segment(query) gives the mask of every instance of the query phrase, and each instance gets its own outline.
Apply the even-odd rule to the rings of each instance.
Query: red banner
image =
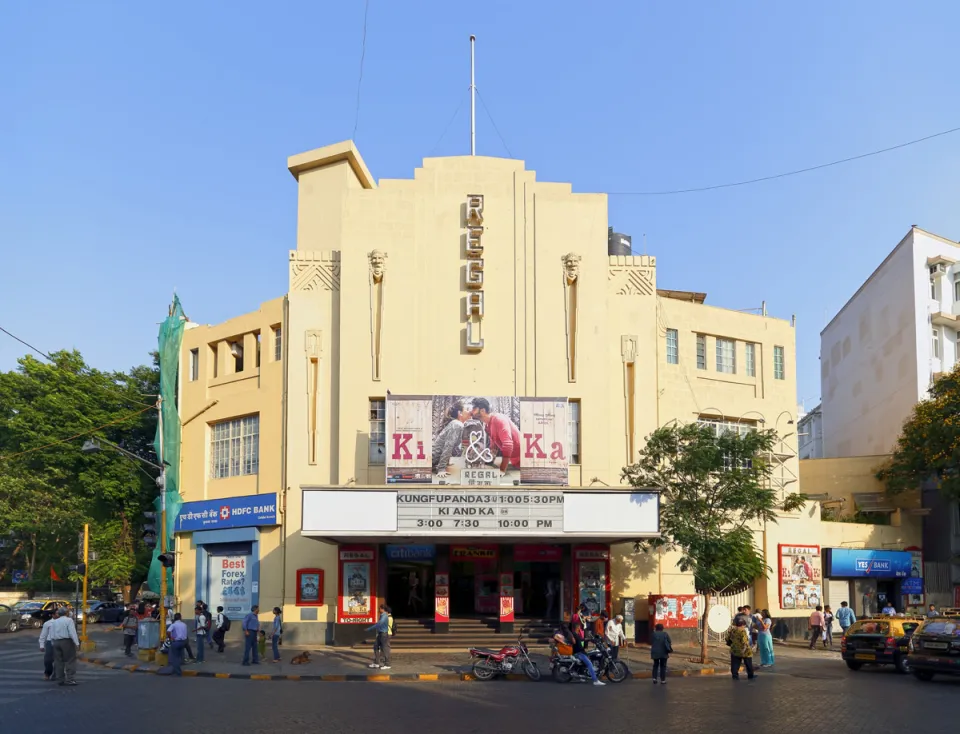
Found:
[[[500,575],[500,622],[514,622],[514,600],[513,573],[505,573]]]
[[[514,560],[517,562],[560,562],[562,559],[562,550],[560,546],[552,545],[517,545],[514,549]]]
[[[444,573],[438,573],[435,577],[435,623],[444,623],[449,622],[449,575]]]

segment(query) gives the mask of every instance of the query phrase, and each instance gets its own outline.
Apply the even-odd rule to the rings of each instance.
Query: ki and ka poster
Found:
[[[569,438],[569,405],[566,398],[534,398],[447,395],[433,396],[389,397],[386,408],[387,483],[437,484],[461,486],[512,486],[519,484],[568,486]]]
[[[797,546],[781,544],[778,546],[780,573],[780,605],[782,609],[813,610],[817,606],[822,604],[822,578],[821,551],[819,546]]]
[[[223,606],[225,614],[234,618],[247,613],[252,605],[250,559],[249,555],[230,555],[228,556],[209,556],[208,569],[210,607],[214,609],[218,606]]]

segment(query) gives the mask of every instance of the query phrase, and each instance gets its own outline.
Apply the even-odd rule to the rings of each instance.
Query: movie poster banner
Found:
[[[482,487],[527,484],[568,486],[568,422],[569,406],[566,398],[534,398],[446,395],[442,396],[391,396],[386,400],[387,483],[431,484]]]
[[[780,572],[780,605],[782,609],[812,610],[822,603],[822,578],[821,551],[819,545],[799,546],[778,544]]]

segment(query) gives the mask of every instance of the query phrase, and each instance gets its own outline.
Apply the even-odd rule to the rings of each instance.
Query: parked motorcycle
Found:
[[[522,643],[523,632],[521,631],[516,643],[504,646],[498,651],[486,648],[469,648],[470,657],[475,659],[472,668],[473,675],[480,681],[490,680],[497,676],[522,671],[531,681],[540,681],[541,673],[537,664],[530,659],[527,646]]]
[[[595,648],[587,654],[597,676],[606,678],[611,682],[616,683],[621,682],[629,676],[629,670],[625,662],[612,657],[609,646],[603,638],[595,637],[593,641]],[[551,672],[553,677],[557,682],[568,683],[575,680],[579,682],[591,681],[592,679],[582,660],[572,655],[561,655],[554,643],[550,662]]]

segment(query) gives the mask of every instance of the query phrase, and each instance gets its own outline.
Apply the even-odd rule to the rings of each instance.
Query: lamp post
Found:
[[[166,504],[165,484],[167,463],[164,459],[163,424],[162,409],[162,397],[158,395],[156,406],[158,417],[158,425],[160,464],[156,464],[104,439],[95,440],[91,439],[85,441],[81,449],[82,453],[98,453],[101,449],[99,441],[102,441],[118,452],[160,471],[160,475],[154,480],[160,491],[161,510],[160,515],[160,544],[161,574],[160,611],[159,615],[161,644],[166,639],[166,620],[167,568],[165,561],[167,554]]]

